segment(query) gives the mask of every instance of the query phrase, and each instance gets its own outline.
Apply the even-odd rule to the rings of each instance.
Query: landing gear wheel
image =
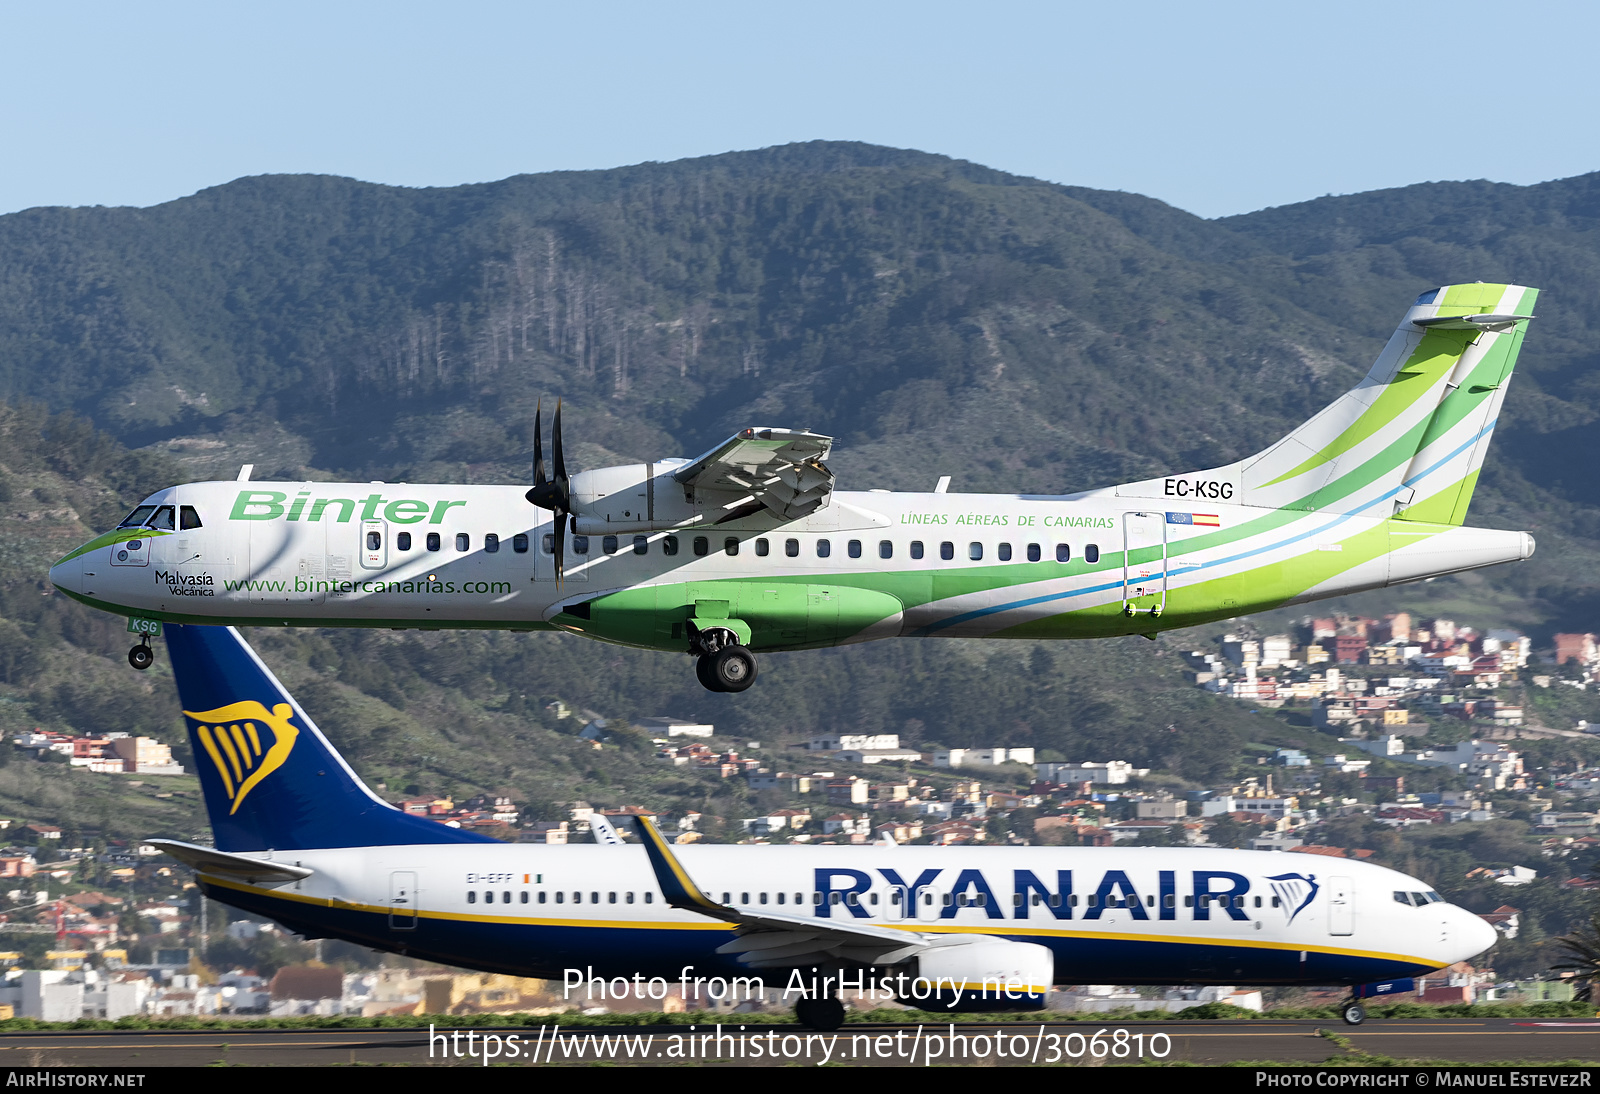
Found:
[[[700,663],[703,667],[702,683],[709,681],[715,684],[712,690],[731,693],[741,692],[749,688],[755,681],[757,674],[756,660],[749,650],[741,646],[727,646],[715,652],[702,657]]]
[[[1360,1025],[1366,1019],[1366,1012],[1364,1007],[1361,1003],[1352,1001],[1345,1004],[1341,1012],[1341,1017],[1346,1024],[1351,1026]]]
[[[712,692],[721,692],[725,690],[719,684],[711,672],[711,655],[703,655],[696,659],[696,676],[703,687]]]
[[[836,999],[826,999],[812,1000],[808,999],[798,1002],[795,1008],[797,1020],[808,1028],[822,1032],[831,1032],[840,1028],[844,1021],[845,1011],[843,1003]]]
[[[142,671],[149,669],[155,660],[152,648],[145,642],[132,647],[127,654],[129,663],[134,669]]]

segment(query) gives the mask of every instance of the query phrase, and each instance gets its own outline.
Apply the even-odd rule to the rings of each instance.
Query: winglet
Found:
[[[648,816],[634,815],[632,819],[648,856],[658,883],[668,904],[676,908],[695,912],[732,922],[742,918],[736,911],[711,901],[698,889]]]

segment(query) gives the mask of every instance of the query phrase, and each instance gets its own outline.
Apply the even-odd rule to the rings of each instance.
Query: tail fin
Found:
[[[1523,286],[1475,283],[1441,287],[1421,295],[1408,311],[1362,383],[1262,453],[1224,467],[1130,484],[1115,490],[1121,496],[1228,501],[1269,508],[1394,516],[1403,519],[1459,525],[1463,522],[1538,291]]]
[[[407,814],[382,801],[362,782],[234,628],[168,624],[167,642],[205,802],[220,851],[288,850],[378,845],[490,842],[489,838]]]

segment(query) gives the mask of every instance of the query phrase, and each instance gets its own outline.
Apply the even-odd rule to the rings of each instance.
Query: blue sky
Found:
[[[822,138],[921,148],[1052,181],[1144,193],[1208,217],[1318,197],[1440,179],[1484,178],[1525,184],[1600,169],[1590,51],[1600,29],[1600,4],[1335,4],[832,3],[324,3],[101,4],[0,6],[0,213],[38,205],[152,205],[248,174],[323,172],[406,186],[442,186],[547,170],[597,168]]]

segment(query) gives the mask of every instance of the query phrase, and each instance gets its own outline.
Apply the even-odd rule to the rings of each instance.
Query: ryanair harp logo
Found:
[[[300,731],[291,723],[292,708],[286,703],[276,704],[270,712],[261,702],[246,700],[208,711],[183,713],[196,723],[196,734],[219,774],[234,814],[246,797],[264,778],[282,765],[292,749]],[[264,731],[269,739],[262,741]]]

